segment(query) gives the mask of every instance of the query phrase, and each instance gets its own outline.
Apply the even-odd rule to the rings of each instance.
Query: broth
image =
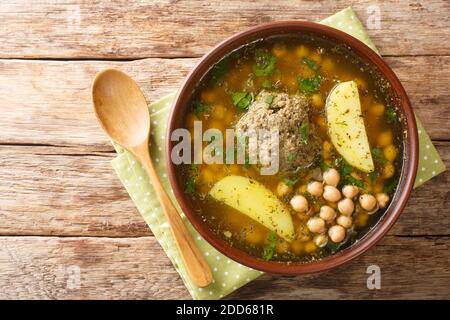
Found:
[[[266,39],[239,48],[219,62],[204,76],[193,95],[192,106],[185,119],[185,126],[192,134],[194,121],[201,121],[204,129],[214,128],[223,132],[227,128],[233,128],[248,111],[248,105],[243,108],[247,98],[252,104],[255,96],[263,90],[273,94],[284,93],[291,95],[300,94],[308,99],[308,120],[315,129],[320,148],[317,158],[312,165],[293,172],[280,172],[274,175],[261,175],[257,166],[242,164],[218,164],[182,165],[181,171],[186,187],[199,214],[211,230],[230,244],[258,258],[276,261],[310,261],[328,256],[350,245],[363,236],[380,218],[395,191],[401,169],[402,159],[402,139],[398,115],[386,82],[372,69],[348,50],[319,37],[307,35],[285,35]],[[358,87],[363,118],[375,168],[373,172],[367,173],[349,165],[336,150],[331,142],[326,120],[325,105],[327,97],[335,84],[354,80]],[[288,242],[262,224],[233,208],[212,198],[208,193],[216,182],[229,175],[243,176],[256,180],[274,193],[290,212],[296,236]],[[323,174],[332,167],[341,175],[337,188],[341,193],[345,184],[358,187],[359,194],[376,195],[379,210],[372,212],[363,208],[361,200],[356,197],[351,198],[355,209],[345,218],[338,208],[338,201],[326,201],[323,196],[313,196],[308,190],[310,182],[316,181],[323,185]],[[325,231],[313,232],[309,220],[321,217],[320,211],[323,206],[331,207],[338,216],[333,220],[325,221]],[[343,241],[331,241],[330,227],[348,224]],[[297,194],[307,199],[309,209],[304,212],[294,210],[291,200]],[[235,99],[234,93],[245,93],[244,100]],[[264,61],[262,68],[257,67],[262,53]]]

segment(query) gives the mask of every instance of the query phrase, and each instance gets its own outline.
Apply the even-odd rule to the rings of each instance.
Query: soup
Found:
[[[369,231],[384,213],[396,189],[402,164],[402,135],[398,113],[395,108],[395,100],[390,96],[388,83],[366,64],[345,48],[315,36],[284,35],[269,38],[246,45],[234,51],[220,61],[204,76],[193,94],[190,109],[185,118],[185,126],[194,137],[194,124],[199,121],[204,129],[216,129],[226,137],[225,129],[254,129],[279,127],[279,170],[273,174],[261,174],[261,164],[249,163],[247,154],[243,163],[182,164],[180,169],[185,187],[198,213],[211,230],[229,244],[263,260],[291,262],[305,262],[323,258],[351,245]],[[227,150],[219,155],[224,158],[231,153],[235,156],[235,150]],[[211,141],[203,141],[203,152]]]

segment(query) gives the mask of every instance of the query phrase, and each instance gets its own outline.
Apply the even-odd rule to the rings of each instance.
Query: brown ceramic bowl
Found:
[[[261,25],[239,33],[223,41],[205,55],[187,77],[177,95],[168,122],[166,153],[167,165],[170,182],[180,206],[193,226],[208,242],[225,255],[238,262],[252,268],[267,272],[279,274],[304,274],[327,270],[343,264],[357,257],[376,244],[391,228],[405,207],[415,180],[418,160],[418,139],[415,118],[407,95],[401,83],[389,66],[372,50],[360,41],[349,35],[333,28],[316,23],[299,21],[282,21]],[[229,52],[250,42],[270,36],[296,33],[307,33],[326,38],[340,45],[345,45],[364,61],[373,66],[391,85],[392,95],[397,98],[404,133],[403,148],[403,163],[398,187],[389,207],[381,218],[364,236],[351,246],[321,260],[307,263],[285,263],[270,261],[263,261],[246,253],[238,248],[232,247],[211,231],[194,210],[190,199],[184,192],[184,188],[178,170],[179,168],[170,161],[170,154],[175,143],[170,141],[170,133],[175,129],[183,127],[184,117],[190,107],[191,96],[200,80],[210,68]]]

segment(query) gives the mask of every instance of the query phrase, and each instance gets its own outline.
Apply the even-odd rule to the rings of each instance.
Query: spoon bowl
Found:
[[[92,94],[95,112],[105,132],[115,141],[123,147],[133,147],[139,145],[149,137],[150,129],[150,118],[146,101],[144,96],[135,81],[119,70],[113,69],[105,69],[97,74],[92,89]]]

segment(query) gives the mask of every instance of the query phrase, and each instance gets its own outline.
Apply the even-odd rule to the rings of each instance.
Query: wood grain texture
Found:
[[[9,147],[0,147],[0,235],[33,235],[131,237],[151,235],[151,234],[114,172],[109,162],[114,157],[114,153],[93,153],[87,154],[82,150],[75,148],[47,147]],[[447,171],[414,191],[403,214],[390,233],[397,235],[450,235],[450,217],[446,214],[450,200],[450,172]],[[450,168],[450,142],[438,142],[436,145],[446,165]]]
[[[191,298],[181,280],[154,238],[150,237],[118,239],[99,238],[15,237],[0,237],[0,299],[170,299]],[[397,237],[387,236],[382,242],[358,259],[333,271],[306,276],[287,277],[266,275],[238,290],[229,298],[262,299],[319,299],[404,298],[408,299],[419,298],[449,298],[448,285],[450,278],[450,270],[448,264],[450,257],[450,241],[448,237],[429,237],[425,238]],[[368,290],[366,285],[367,277],[366,270],[368,266],[376,264],[381,268],[381,290]]]
[[[247,1],[236,0],[230,1],[210,1],[206,2],[193,0],[181,1],[162,0],[154,1],[127,1],[125,6],[120,0],[81,1],[71,0],[62,2],[13,0],[0,3],[0,20],[2,24],[0,31],[0,57],[17,58],[114,58],[173,57],[200,56],[222,39],[252,26],[276,20],[311,20],[318,21],[350,5],[347,0],[329,1],[295,1],[289,0],[273,1],[269,0]],[[393,0],[374,3],[362,1],[350,3],[360,18],[370,29],[369,34],[384,55],[449,54],[450,23],[449,19],[450,5],[446,0],[412,1],[400,2]],[[380,11],[381,24],[379,30],[369,19],[374,13],[374,4],[377,4]],[[421,27],[411,29],[411,24]]]
[[[145,59],[131,62],[118,62],[78,61],[72,62],[0,60],[0,94],[3,98],[3,102],[0,106],[0,125],[2,129],[0,135],[0,144],[38,144],[80,146],[85,146],[90,150],[112,150],[109,140],[101,130],[95,118],[91,102],[90,86],[96,72],[106,67],[116,67],[130,74],[140,85],[149,102],[154,101],[163,95],[177,90],[183,79],[196,62],[196,59]],[[450,139],[450,134],[446,124],[450,123],[450,94],[446,86],[450,81],[450,56],[440,57],[430,57],[390,57],[386,60],[394,69],[403,83],[410,97],[413,107],[422,120],[428,132],[433,139]]]

